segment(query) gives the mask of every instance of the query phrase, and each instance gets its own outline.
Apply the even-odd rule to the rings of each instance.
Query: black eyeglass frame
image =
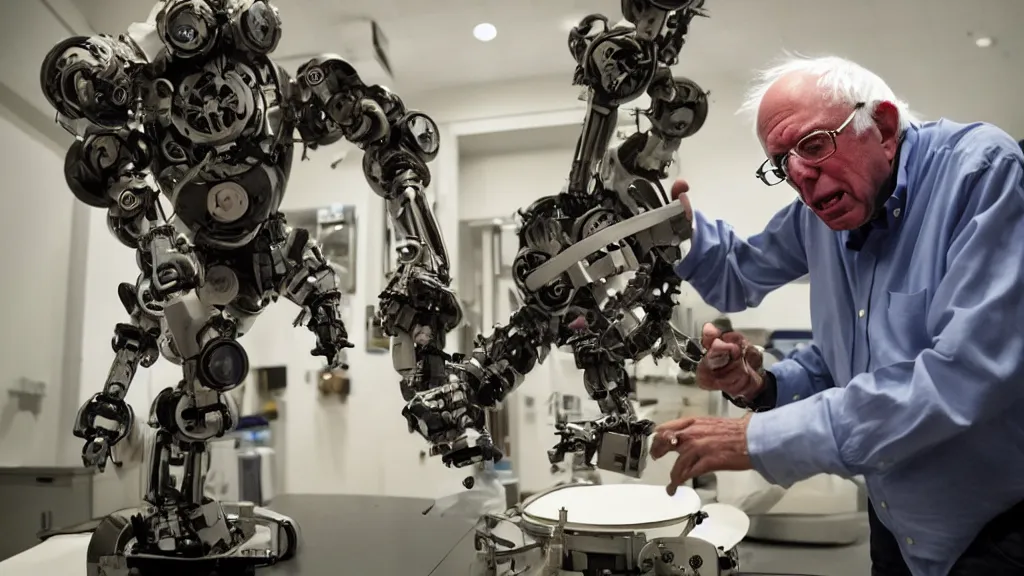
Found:
[[[790,155],[795,155],[815,165],[823,162],[835,154],[838,148],[836,138],[853,120],[858,112],[867,105],[863,101],[855,104],[854,109],[847,118],[838,128],[831,130],[815,130],[805,135],[787,152],[772,158],[766,158],[755,173],[755,176],[768,186],[775,186],[787,180],[788,176],[786,167]],[[796,151],[802,143],[813,137],[817,137],[822,134],[827,135],[831,141],[832,149],[827,155],[813,160],[805,158]],[[772,183],[766,178],[770,173],[780,180]]]

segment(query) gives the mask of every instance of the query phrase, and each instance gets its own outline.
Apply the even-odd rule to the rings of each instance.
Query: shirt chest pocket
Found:
[[[927,327],[927,316],[929,301],[928,289],[913,292],[905,292],[887,291],[886,296],[887,301],[884,314],[872,319],[874,324],[872,349],[886,360],[883,365],[897,362],[913,360],[923,349],[930,346],[931,339]]]

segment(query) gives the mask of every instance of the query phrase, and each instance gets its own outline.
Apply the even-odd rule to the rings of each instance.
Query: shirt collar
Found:
[[[910,126],[901,137],[893,163],[893,170],[881,188],[877,199],[881,204],[870,221],[857,229],[847,232],[846,247],[854,251],[860,251],[863,247],[871,233],[876,230],[893,230],[897,228],[904,217],[908,197],[907,178],[907,163],[917,137],[916,127]]]

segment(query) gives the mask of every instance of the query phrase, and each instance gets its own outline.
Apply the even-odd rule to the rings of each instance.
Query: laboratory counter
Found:
[[[421,513],[431,506],[431,500],[409,498],[339,495],[282,495],[274,500],[273,509],[294,519],[302,531],[299,553],[296,558],[261,571],[268,576],[337,576],[339,567],[345,567],[343,573],[389,576],[461,576],[466,575],[475,555],[473,532],[475,524],[468,519],[425,516]],[[753,576],[759,573],[834,576],[862,576],[871,572],[867,542],[845,547],[821,546],[783,546],[744,542],[739,547],[742,573]]]
[[[476,554],[474,543],[475,522],[465,517],[448,517],[423,514],[433,503],[427,499],[349,495],[283,495],[276,498],[270,508],[293,519],[301,530],[297,557],[257,571],[257,576],[336,576],[340,574],[372,574],[378,576],[467,576]],[[842,547],[777,546],[743,542],[738,547],[742,574],[749,576],[772,575],[861,576],[870,573],[867,544]],[[46,541],[0,564],[0,572],[7,576],[35,576],[40,573],[59,573],[68,576],[86,576],[86,550],[95,520],[71,528],[54,530]]]

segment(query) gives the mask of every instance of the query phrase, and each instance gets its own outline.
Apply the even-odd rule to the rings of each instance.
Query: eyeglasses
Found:
[[[866,105],[862,102],[856,104],[854,109],[845,121],[835,130],[817,130],[806,135],[788,152],[765,160],[754,174],[767,186],[773,186],[783,182],[788,178],[788,161],[790,156],[794,155],[811,164],[818,164],[832,156],[837,150],[836,138],[853,120],[858,111]]]

